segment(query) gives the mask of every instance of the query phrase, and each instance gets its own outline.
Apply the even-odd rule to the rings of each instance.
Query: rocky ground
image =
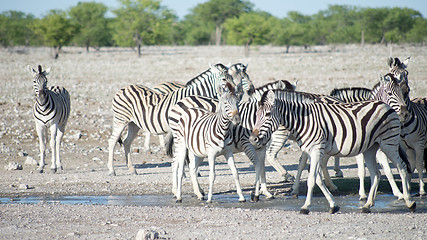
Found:
[[[152,137],[152,147],[148,152],[143,149],[144,136],[141,132],[132,146],[132,157],[138,172],[137,176],[128,174],[122,149],[116,148],[115,161],[117,176],[107,176],[106,164],[108,156],[107,142],[111,131],[112,120],[111,101],[116,91],[129,84],[138,83],[151,87],[160,82],[171,81],[185,82],[207,69],[210,63],[231,63],[242,62],[248,64],[248,72],[256,87],[273,80],[286,79],[292,82],[298,81],[298,90],[326,94],[336,87],[358,86],[371,88],[378,80],[378,74],[387,72],[386,58],[391,54],[402,59],[411,56],[411,60],[408,69],[412,97],[427,97],[427,48],[417,46],[394,46],[380,46],[329,46],[305,48],[291,48],[287,55],[278,47],[253,47],[249,57],[245,57],[242,47],[146,47],[140,59],[133,50],[112,48],[88,53],[79,48],[65,48],[57,60],[50,59],[48,48],[34,48],[15,51],[0,50],[1,75],[0,102],[0,197],[8,200],[28,196],[57,196],[162,195],[171,196],[170,160],[158,146],[157,137]],[[425,204],[418,204],[418,211],[413,214],[408,213],[403,205],[401,210],[390,212],[375,212],[375,206],[372,214],[361,214],[358,210],[329,215],[326,204],[320,211],[313,211],[307,216],[297,212],[267,208],[249,209],[239,206],[223,208],[218,203],[193,206],[174,205],[164,206],[72,205],[42,202],[38,204],[0,204],[0,239],[130,239],[135,237],[140,229],[156,232],[161,239],[177,239],[264,238],[268,239],[289,238],[303,239],[320,238],[345,239],[424,239],[427,233],[427,212]],[[54,174],[49,172],[50,156],[48,151],[46,171],[41,174],[36,172],[39,150],[31,109],[34,101],[31,74],[26,70],[26,65],[36,68],[38,64],[52,68],[48,85],[63,85],[71,94],[72,110],[61,150],[64,170]],[[217,176],[214,195],[235,194],[235,187],[225,160],[221,156],[218,160]],[[255,175],[254,169],[243,154],[235,155],[245,196],[250,194]],[[269,189],[280,199],[289,194],[291,183],[286,183],[268,164],[267,175]],[[280,162],[295,176],[300,152],[295,143],[290,143],[279,155]],[[353,179],[357,176],[354,158],[346,158],[341,163],[345,179]],[[340,195],[357,196],[358,181],[342,182]],[[192,187],[188,177],[184,182],[185,199],[191,199]],[[200,180],[203,188],[207,189],[207,165],[201,167],[202,176]],[[7,170],[12,162],[20,166],[23,170]],[[381,193],[388,193],[389,189],[380,187]],[[412,185],[417,189],[417,184],[414,179]],[[303,174],[303,186],[307,175]]]

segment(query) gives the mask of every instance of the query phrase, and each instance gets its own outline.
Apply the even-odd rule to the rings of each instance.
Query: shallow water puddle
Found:
[[[182,203],[176,203],[171,195],[142,195],[140,196],[34,196],[18,198],[0,198],[0,204],[12,204],[16,203],[25,204],[51,203],[68,204],[99,205],[119,205],[123,206],[127,205],[140,206],[183,206],[187,207],[196,206],[207,206],[231,208],[264,209],[271,209],[291,211],[299,211],[306,198],[302,196],[297,199],[292,197],[280,197],[270,200],[263,198],[258,202],[249,202],[250,196],[245,196],[248,202],[238,203],[238,196],[230,195],[214,195],[213,202],[209,203],[197,200],[196,198],[189,195],[184,195]],[[408,211],[403,200],[397,200],[393,195],[378,195],[371,212],[386,212],[391,213],[404,212]],[[358,212],[363,203],[359,201],[357,196],[335,196],[334,199],[339,207],[341,212]],[[322,212],[328,211],[328,203],[324,197],[314,197],[310,209],[311,211]],[[416,212],[427,212],[426,205],[426,197],[415,197],[413,198],[417,203],[417,208]]]

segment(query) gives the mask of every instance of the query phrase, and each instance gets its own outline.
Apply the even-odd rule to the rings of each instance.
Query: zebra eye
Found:
[[[270,117],[271,116],[271,112],[266,112],[265,116],[268,117]]]

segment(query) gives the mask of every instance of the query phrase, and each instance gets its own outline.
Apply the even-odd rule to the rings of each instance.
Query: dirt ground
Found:
[[[341,45],[304,48],[292,48],[286,55],[283,48],[267,46],[251,48],[250,57],[245,57],[243,47],[218,47],[214,46],[194,47],[144,47],[142,57],[138,58],[136,53],[128,49],[109,48],[87,53],[81,48],[64,48],[57,61],[49,58],[49,48],[16,49],[12,51],[0,49],[0,77],[2,84],[0,92],[0,198],[13,199],[28,196],[48,196],[171,195],[171,161],[158,146],[158,138],[153,136],[150,151],[143,150],[144,136],[141,131],[132,146],[132,157],[139,175],[130,175],[127,170],[122,149],[116,147],[115,162],[117,176],[107,176],[108,142],[112,127],[111,101],[117,90],[127,85],[138,83],[151,87],[160,82],[173,81],[184,83],[207,69],[210,63],[248,63],[248,72],[255,86],[260,86],[274,80],[285,79],[296,84],[299,91],[327,94],[334,88],[359,86],[370,88],[379,80],[378,75],[388,72],[386,61],[390,54],[401,59],[411,56],[408,71],[412,97],[427,97],[427,48],[423,46],[370,46]],[[0,239],[133,239],[140,229],[156,231],[162,239],[243,239],[249,237],[256,239],[311,239],[315,238],[346,239],[424,239],[427,234],[427,207],[419,204],[417,212],[412,214],[403,209],[397,213],[377,213],[361,214],[359,210],[349,213],[328,214],[326,204],[323,211],[313,211],[308,215],[301,215],[297,212],[271,209],[241,209],[236,201],[236,207],[224,208],[214,204],[190,207],[177,205],[162,206],[72,205],[54,203],[24,204],[0,204]],[[35,69],[40,63],[44,68],[52,67],[48,85],[61,85],[70,92],[72,109],[61,151],[64,170],[54,174],[49,172],[50,152],[47,153],[47,165],[43,174],[37,173],[33,160],[39,161],[39,148],[32,115],[34,93],[31,75],[26,68],[27,64]],[[218,161],[217,176],[214,188],[214,194],[235,194],[235,186],[224,158],[220,157]],[[255,176],[254,169],[244,154],[235,154],[244,195],[250,194]],[[290,192],[291,183],[286,183],[272,167],[267,164],[267,179],[269,188],[279,199]],[[300,151],[294,143],[290,143],[279,155],[279,161],[295,176]],[[341,163],[345,178],[355,178],[357,174],[354,158],[345,158]],[[207,165],[202,165],[200,183],[206,191],[208,186]],[[184,200],[191,198],[192,188],[190,181],[187,177],[184,181]],[[344,187],[349,190],[338,194],[357,196],[358,185]],[[23,170],[6,170],[11,161],[22,165]],[[303,186],[307,177],[306,172],[303,176]],[[333,176],[331,160],[330,171]]]

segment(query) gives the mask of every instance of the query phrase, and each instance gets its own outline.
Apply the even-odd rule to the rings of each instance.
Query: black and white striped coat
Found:
[[[288,136],[288,130],[281,128],[275,132],[272,142],[268,146],[266,145],[256,148],[249,142],[251,131],[255,123],[255,115],[259,100],[264,92],[273,89],[281,89],[294,90],[295,86],[285,80],[279,80],[262,86],[254,90],[254,92],[248,100],[239,104],[241,119],[241,123],[233,127],[232,131],[233,135],[233,141],[232,148],[234,153],[243,152],[247,155],[250,161],[254,164],[256,172],[255,190],[254,199],[256,200],[260,194],[264,194],[268,198],[273,198],[272,194],[268,192],[266,184],[265,169],[265,157],[277,171],[283,175],[288,174],[283,167],[275,158],[277,153],[283,146]],[[217,110],[218,106],[218,100],[201,96],[191,96],[179,101],[170,114],[170,119],[177,121],[184,111],[189,108],[202,108],[213,112]],[[166,144],[168,151],[168,155],[172,156],[172,141]],[[176,192],[176,184],[173,184],[172,192]],[[177,168],[172,171],[177,175]]]
[[[371,189],[367,202],[363,207],[364,211],[369,211],[370,207],[374,205],[374,201],[379,179],[379,173],[375,158],[377,150],[381,149],[385,155],[380,157],[387,157],[398,167],[402,180],[403,192],[407,207],[412,211],[415,210],[415,202],[412,201],[408,191],[407,172],[405,168],[406,164],[399,155],[400,127],[399,115],[387,105],[379,101],[371,101],[343,104],[326,104],[304,93],[277,91],[270,91],[264,95],[261,105],[257,113],[257,122],[252,133],[251,142],[256,145],[266,142],[279,125],[286,127],[295,138],[302,151],[308,153],[311,159],[310,171],[308,181],[307,199],[301,209],[301,213],[307,213],[310,205],[315,181],[328,200],[331,214],[339,210],[335,203],[331,194],[324,184],[320,176],[319,162],[330,156],[356,156],[362,152],[371,174]]]
[[[37,70],[33,69],[28,66],[29,71],[32,73],[36,100],[33,109],[33,115],[35,122],[37,133],[39,137],[40,149],[40,159],[38,171],[42,172],[45,165],[45,151],[48,138],[47,133],[47,129],[50,128],[50,144],[52,152],[52,158],[51,171],[56,173],[57,169],[62,170],[62,165],[60,159],[60,147],[70,112],[70,96],[68,92],[65,88],[57,86],[47,87],[47,80],[46,76],[50,73],[50,68],[44,71],[43,71],[41,66],[39,65]]]
[[[202,108],[188,108],[169,118],[175,146],[174,164],[177,165],[177,174],[173,173],[173,178],[174,184],[177,184],[177,189],[175,194],[178,202],[182,201],[181,187],[185,161],[187,154],[189,159],[190,175],[193,181],[194,190],[199,199],[203,199],[203,195],[197,180],[196,173],[198,167],[204,158],[208,157],[210,171],[209,178],[210,183],[209,185],[208,202],[212,202],[213,186],[215,178],[215,160],[217,156],[223,155],[226,157],[236,183],[237,192],[239,196],[239,201],[245,201],[240,185],[231,147],[232,140],[231,125],[240,123],[240,118],[238,104],[239,100],[234,93],[234,87],[227,83],[219,99],[219,106],[214,113]],[[173,113],[175,108],[179,108],[179,103],[172,108]]]
[[[136,171],[132,164],[130,157],[130,147],[139,130],[147,131],[153,134],[168,134],[167,138],[171,138],[171,134],[168,119],[170,109],[180,100],[188,96],[195,95],[201,95],[216,98],[218,97],[217,89],[221,87],[228,82],[235,86],[232,77],[228,74],[228,70],[223,64],[217,64],[209,69],[187,83],[185,87],[165,95],[156,93],[150,89],[141,85],[130,85],[118,91],[113,100],[113,111],[114,115],[113,124],[113,131],[109,141],[109,158],[108,163],[109,175],[115,175],[113,164],[113,157],[115,145],[119,141],[122,132],[127,125],[128,133],[123,143],[125,152],[126,161],[130,172],[136,175]],[[242,95],[241,86],[238,84],[236,92]]]

